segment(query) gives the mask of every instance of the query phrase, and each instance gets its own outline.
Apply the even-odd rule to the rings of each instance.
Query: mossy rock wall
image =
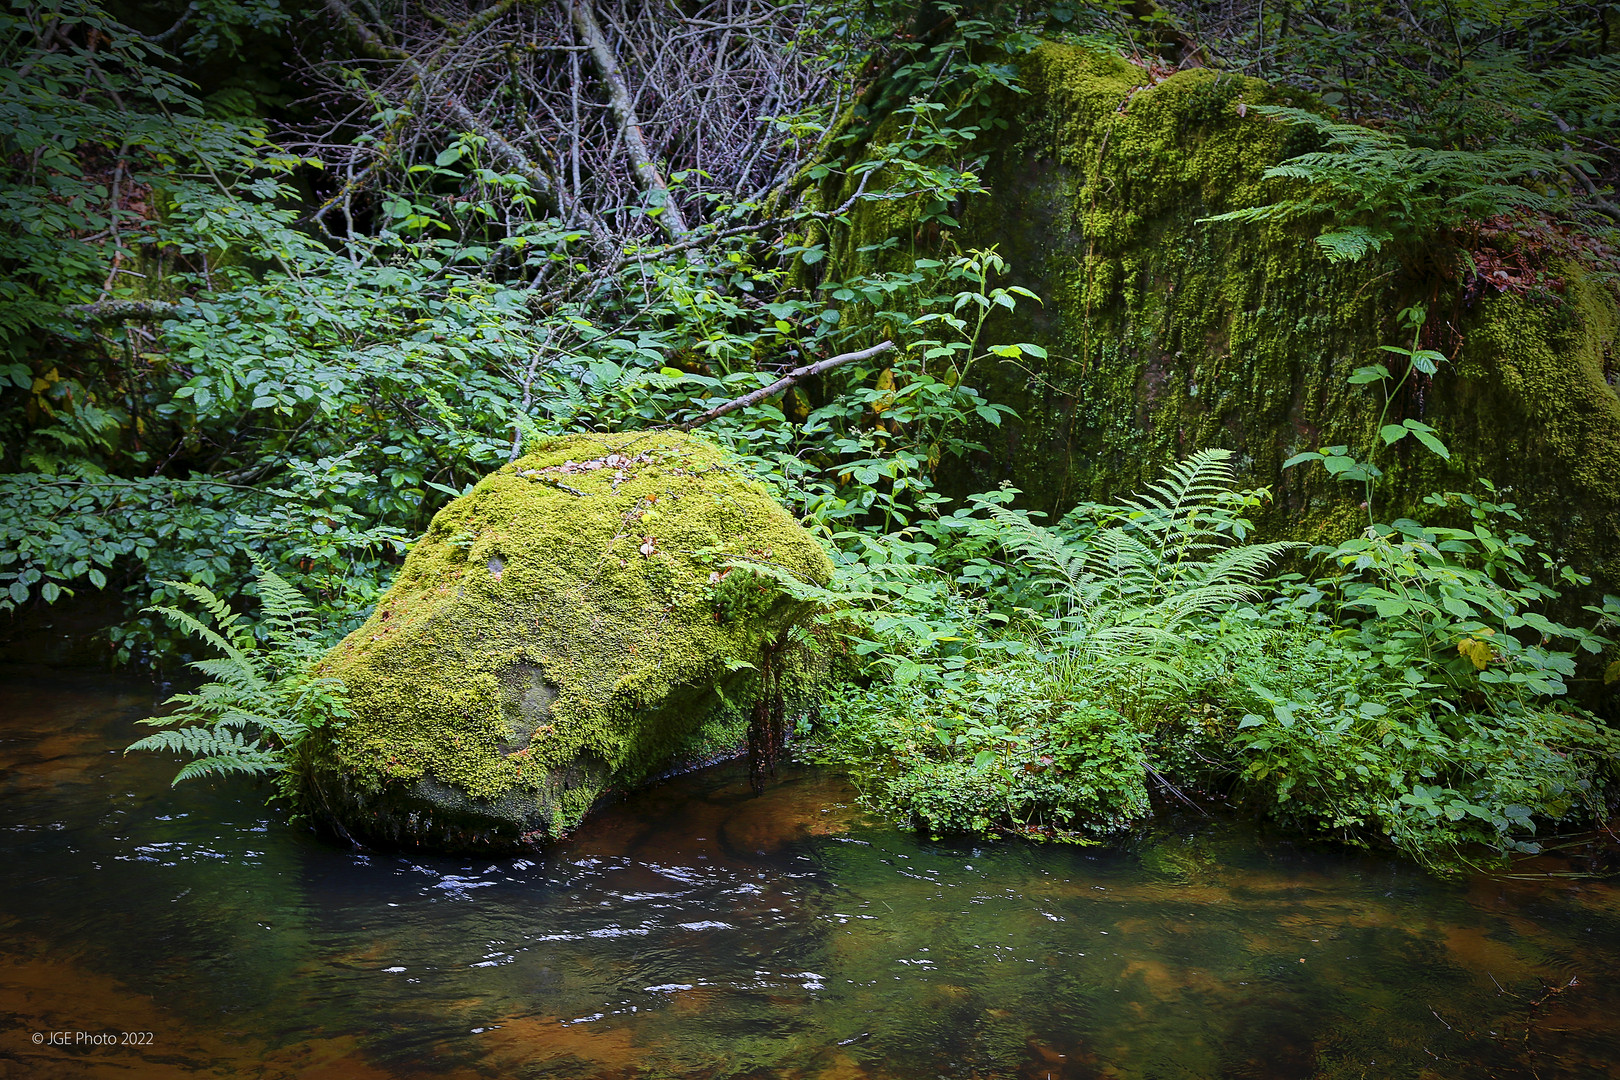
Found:
[[[738,703],[748,702],[753,663],[805,610],[761,575],[723,567],[728,558],[771,563],[808,581],[824,582],[832,568],[820,546],[758,483],[744,477],[721,450],[694,437],[672,433],[576,436],[551,442],[495,473],[438,513],[368,621],[332,650],[323,669],[344,682],[354,717],[333,731],[320,756],[316,797],[344,829],[372,840],[449,849],[486,849],[565,834],[609,791],[642,782],[674,763],[738,745],[745,732]]]
[[[1417,418],[1436,427],[1454,452],[1449,465],[1408,440],[1374,459],[1390,476],[1377,512],[1386,520],[1412,512],[1430,490],[1471,490],[1475,476],[1493,480],[1525,511],[1533,532],[1565,560],[1612,589],[1620,586],[1620,401],[1615,392],[1616,295],[1567,267],[1562,290],[1528,297],[1487,291],[1471,300],[1394,258],[1335,267],[1317,251],[1309,227],[1199,222],[1216,213],[1275,201],[1285,190],[1262,178],[1266,168],[1307,149],[1307,135],[1261,117],[1252,106],[1283,101],[1277,90],[1259,81],[1195,68],[1155,82],[1148,72],[1120,58],[1048,43],[1022,60],[1026,95],[1007,99],[984,177],[991,194],[970,200],[954,242],[962,250],[995,246],[1011,265],[1012,280],[1044,298],[990,325],[990,344],[1029,341],[1049,349],[1049,361],[981,362],[970,381],[1020,417],[973,433],[989,451],[941,474],[946,492],[958,495],[1012,481],[1032,507],[1056,511],[1087,499],[1116,499],[1153,479],[1166,463],[1209,445],[1237,450],[1248,479],[1278,496],[1263,526],[1310,540],[1337,541],[1367,523],[1357,492],[1310,465],[1283,471],[1282,463],[1299,451],[1346,443],[1363,456],[1375,438],[1379,391],[1346,384],[1355,367],[1394,359],[1378,346],[1410,343],[1395,314],[1413,301],[1431,302],[1431,341],[1455,359],[1433,379],[1417,377],[1394,403],[1390,419]],[[834,235],[834,263],[860,267],[859,248],[896,236],[903,251],[922,253],[911,202],[865,204],[851,228]],[[834,206],[850,191],[826,190],[817,197]]]

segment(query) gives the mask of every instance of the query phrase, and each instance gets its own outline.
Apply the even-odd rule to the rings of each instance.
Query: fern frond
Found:
[[[186,612],[179,609],[163,606],[155,606],[143,609],[160,615],[181,629],[226,654],[234,660],[245,665],[249,663],[239,642],[228,639],[212,627]]]
[[[125,751],[165,751],[194,756],[197,760],[187,763],[174,778],[173,785],[195,776],[235,772],[257,776],[283,768],[282,756],[263,746],[256,740],[249,742],[240,732],[193,726],[157,732],[130,745]]]
[[[1315,241],[1331,262],[1353,262],[1380,250],[1384,244],[1393,238],[1393,234],[1386,229],[1378,229],[1357,225],[1332,230],[1318,236]]]
[[[1221,448],[1207,448],[1167,468],[1162,479],[1148,485],[1147,490],[1121,503],[1124,507],[1135,510],[1155,520],[1173,520],[1196,508],[1212,505],[1235,484],[1235,472],[1231,465],[1232,452]]]
[[[258,589],[263,608],[262,617],[267,627],[271,642],[278,648],[296,650],[302,644],[312,643],[313,618],[310,607],[301,594],[274,570],[266,559],[253,552],[250,556],[254,565]]]
[[[197,759],[186,764],[178,771],[171,785],[176,785],[184,780],[201,776],[224,775],[233,773],[256,776],[284,771],[285,761],[279,756],[267,751],[257,753],[223,754]]]
[[[168,751],[195,757],[178,771],[174,783],[193,777],[234,773],[256,775],[284,770],[291,751],[332,716],[348,716],[340,681],[312,676],[313,660],[321,653],[313,619],[301,594],[272,570],[266,559],[253,558],[271,648],[261,650],[250,628],[214,593],[202,585],[177,583],[176,588],[202,605],[208,621],[176,608],[151,608],[223,655],[195,660],[190,666],[208,679],[193,691],[173,695],[166,704],[174,709],[172,715],[142,719],[143,724],[164,729],[130,744],[126,751]],[[297,795],[290,780],[281,787],[282,795]]]
[[[1067,539],[1059,531],[1031,522],[1026,512],[1012,510],[1004,506],[992,505],[990,511],[993,519],[1001,528],[1001,540],[1004,547],[1020,556],[1036,570],[1036,584],[1056,587],[1070,605],[1087,603],[1085,587],[1092,575],[1088,564],[1091,554],[1086,548]]]
[[[1208,561],[1204,570],[1204,580],[1212,582],[1223,581],[1239,581],[1252,582],[1260,580],[1270,567],[1290,551],[1307,546],[1301,541],[1280,541],[1267,543],[1236,546],[1225,549]]]
[[[191,662],[188,666],[202,674],[207,675],[217,683],[241,693],[252,693],[261,691],[271,684],[260,669],[264,662],[249,652],[217,658],[206,658]]]

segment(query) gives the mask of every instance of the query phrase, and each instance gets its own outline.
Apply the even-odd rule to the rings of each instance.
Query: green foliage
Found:
[[[1258,580],[1288,544],[1246,544],[1243,514],[1262,494],[1234,491],[1227,454],[1206,451],[1183,463],[1145,494],[1111,507],[1082,506],[1055,529],[1034,525],[1002,492],[937,523],[943,543],[890,544],[843,581],[862,583],[854,599],[877,610],[855,613],[868,685],[838,695],[810,753],[851,769],[870,803],[935,833],[1001,831],[1045,839],[1118,830],[1144,815],[1151,787],[1175,797],[1187,786],[1222,789],[1297,827],[1361,844],[1379,838],[1434,866],[1479,858],[1479,850],[1534,852],[1545,823],[1600,820],[1617,779],[1620,739],[1581,709],[1562,703],[1579,652],[1599,655],[1611,642],[1592,631],[1555,622],[1545,612],[1560,596],[1537,572],[1576,586],[1584,580],[1555,568],[1519,530],[1512,504],[1461,493],[1430,498],[1437,513],[1465,513],[1467,527],[1399,521],[1328,550],[1324,576]],[[1065,719],[1078,708],[1093,721],[1086,739]],[[1007,553],[1001,570],[988,566],[997,548]]]
[[[521,179],[492,168],[486,144],[471,134],[416,161],[420,148],[377,146],[401,186],[379,197],[375,231],[315,237],[296,210],[314,163],[272,146],[257,129],[212,121],[161,51],[90,6],[71,9],[61,29],[80,51],[42,49],[48,12],[17,6],[7,58],[57,74],[39,86],[7,83],[25,113],[7,169],[15,198],[51,207],[103,207],[92,221],[16,221],[5,269],[26,302],[9,305],[16,362],[0,413],[8,450],[0,486],[0,609],[54,601],[83,585],[126,589],[134,606],[175,600],[167,580],[195,579],[227,596],[247,580],[250,550],[275,549],[277,572],[311,596],[331,636],[354,626],[434,510],[536,438],[573,431],[640,428],[673,422],[774,380],[781,369],[891,335],[905,347],[899,361],[853,365],[796,390],[786,402],[730,415],[705,429],[740,452],[800,512],[843,530],[900,524],[928,514],[940,461],[976,449],[964,422],[1005,415],[971,386],[970,369],[987,356],[1033,355],[1037,346],[980,345],[985,316],[1020,299],[995,252],[917,257],[899,270],[812,281],[827,247],[814,234],[847,226],[847,215],[792,211],[766,222],[759,202],[720,200],[698,232],[701,259],[681,245],[594,252],[581,229],[538,215]],[[945,35],[928,83],[907,101],[918,122],[879,159],[826,157],[820,168],[868,178],[855,206],[903,201],[947,207],[973,184],[971,170],[932,161],[975,137],[964,117],[988,84],[1009,85],[1012,67],[984,63],[965,84],[935,69],[968,39]],[[119,658],[161,658],[180,644],[161,621],[139,615],[112,633]],[[71,125],[80,154],[17,170],[48,132]],[[131,179],[111,188],[88,171],[122,152]],[[121,302],[149,305],[134,321],[69,310]],[[130,44],[124,53],[86,53],[92,30]],[[857,319],[851,304],[867,305],[880,318]],[[78,248],[40,238],[84,236]]]
[[[1054,699],[1034,666],[987,669],[965,680],[911,685],[903,697],[843,690],[826,707],[838,717],[836,733],[810,751],[815,759],[851,767],[869,806],[899,816],[936,837],[951,834],[993,835],[999,833],[1071,842],[1116,832],[1140,819],[1149,809],[1146,787],[1145,734],[1113,710],[1087,703]]]
[[[1314,185],[1303,197],[1240,214],[1271,216],[1329,210],[1333,220],[1319,242],[1332,259],[1357,259],[1389,242],[1471,243],[1447,231],[1517,209],[1559,212],[1563,226],[1592,234],[1611,233],[1620,217],[1612,197],[1620,163],[1608,136],[1617,118],[1615,84],[1620,65],[1612,47],[1612,11],[1547,2],[1505,4],[1494,0],[1423,0],[1395,5],[1357,0],[1309,11],[1251,0],[1219,6],[1168,0],[1162,6],[1218,66],[1285,82],[1315,96],[1310,108],[1261,110],[1314,132],[1327,148],[1295,158],[1272,173]]]
[[[874,804],[906,815],[931,831],[1007,829],[1041,836],[1117,831],[1147,812],[1147,779],[1158,772],[1146,750],[1163,713],[1191,688],[1192,663],[1207,646],[1207,625],[1217,612],[1256,594],[1255,583],[1289,543],[1249,544],[1243,510],[1258,504],[1264,492],[1236,491],[1228,452],[1209,449],[1174,467],[1146,492],[1115,506],[1081,506],[1059,528],[1042,527],[1006,504],[1011,492],[975,499],[975,507],[940,522],[942,535],[960,534],[973,552],[959,579],[992,585],[977,603],[940,586],[918,588],[915,557],[933,554],[933,545],[915,544],[906,559],[868,564],[866,574],[911,581],[887,593],[910,611],[863,617],[873,636],[859,640],[856,651],[869,657],[870,688],[841,698],[817,756],[852,766]],[[985,573],[985,554],[999,551],[1025,580]],[[1029,608],[1007,601],[1030,597]]]
[[[262,610],[257,624],[269,640],[261,646],[251,625],[222,598],[200,583],[178,583],[174,588],[203,608],[202,617],[174,607],[160,607],[153,610],[219,656],[192,661],[189,666],[206,678],[196,690],[176,694],[165,703],[175,711],[140,722],[162,729],[130,745],[125,751],[162,751],[192,757],[175,775],[174,784],[190,778],[235,774],[276,776],[277,794],[298,809],[307,797],[310,735],[349,716],[341,681],[314,673],[325,650],[306,600],[261,559],[253,559]]]
[[[1605,792],[1613,788],[1620,739],[1584,711],[1555,703],[1571,654],[1536,646],[1531,658],[1507,654],[1523,648],[1511,635],[1490,635],[1479,622],[1450,650],[1440,648],[1458,625],[1417,624],[1408,610],[1390,604],[1381,615],[1368,593],[1351,583],[1339,597],[1359,594],[1375,606],[1336,619],[1309,600],[1316,587],[1296,587],[1268,609],[1243,613],[1245,631],[1269,630],[1264,652],[1232,664],[1224,678],[1223,706],[1240,713],[1221,761],[1252,800],[1291,823],[1351,839],[1378,834],[1415,857],[1432,863],[1476,859],[1478,850],[1537,851],[1538,822],[1597,820],[1605,816]],[[1448,589],[1483,604],[1495,590],[1467,591],[1448,573]],[[1523,610],[1516,616],[1540,624],[1543,617]],[[1493,646],[1511,639],[1516,644],[1499,654]]]
[[[1018,94],[1029,25],[1127,53],[1081,87],[1050,85],[1098,129],[1085,231],[1106,252],[1151,219],[1110,201],[1111,160],[1178,155],[1185,124],[1130,98],[1245,115],[1252,83],[1205,71],[1166,76],[1150,55],[1201,37],[1214,66],[1271,75],[1284,63],[1318,110],[1272,108],[1312,149],[1271,171],[1298,195],[1222,218],[1326,220],[1320,248],[1340,262],[1473,244],[1476,224],[1507,213],[1560,213],[1591,233],[1611,211],[1615,60],[1564,6],[1461,0],[1403,5],[1397,33],[1388,6],[1359,1],[1304,17],[1290,5],[1058,4],[1040,13],[956,11],[954,20],[895,36],[911,7],[839,10],[804,46],[822,51],[836,93],[777,125],[816,150],[768,196],[677,173],[669,183],[704,209],[689,241],[604,244],[575,218],[549,216],[531,185],[472,131],[403,139],[405,112],[354,77],[371,178],[322,178],[322,164],[274,145],[242,96],[201,98],[181,59],[231,54],[282,20],[276,3],[199,2],[182,13],[172,55],[86,0],[45,5],[9,0],[0,33],[0,611],[55,601],[88,583],[152,607],[112,633],[121,657],[176,653],[189,632],[221,651],[173,724],[138,745],[194,755],[183,775],[271,771],[290,784],[319,715],[340,715],[341,697],[299,665],[359,620],[438,507],[535,441],[559,434],[666,426],[771,383],[786,369],[889,338],[898,351],[794,387],[780,402],[733,413],[705,428],[839,546],[834,586],[783,581],[766,560],[736,558],[713,599],[733,611],[761,578],[855,620],[849,649],[866,685],[837,695],[818,752],[853,768],[874,802],[934,832],[1006,830],[1053,838],[1102,835],[1140,818],[1150,789],[1221,784],[1277,815],[1360,842],[1382,836],[1429,860],[1468,843],[1524,848],[1547,822],[1597,814],[1613,783],[1613,737],[1560,697],[1602,638],[1549,616],[1558,588],[1581,581],[1542,556],[1495,491],[1434,496],[1432,521],[1380,521],[1373,494],[1398,452],[1450,453],[1440,433],[1394,404],[1445,358],[1422,345],[1423,312],[1407,313],[1413,338],[1350,378],[1383,397],[1366,437],[1298,456],[1361,486],[1370,529],[1329,552],[1315,580],[1260,581],[1285,544],[1251,544],[1245,516],[1264,495],[1236,490],[1230,459],[1205,451],[1131,501],[1082,507],[1047,527],[997,490],[947,514],[934,477],[1013,413],[981,390],[998,365],[1045,359],[1040,345],[995,340],[993,320],[1033,300],[996,249],[961,251],[953,237]],[[1241,127],[1195,155],[1206,177],[1276,160],[1280,128]],[[1098,262],[1088,247],[1083,274],[1087,313],[1148,266]],[[255,576],[265,602],[256,631],[221,602]],[[1081,361],[1124,371],[1139,329]],[[1204,35],[1216,16],[1247,22]]]
[[[1355,124],[1336,122],[1301,108],[1255,105],[1254,113],[1312,130],[1326,146],[1267,169],[1265,178],[1294,180],[1310,186],[1302,197],[1221,214],[1207,219],[1213,223],[1326,218],[1330,223],[1315,242],[1330,261],[1355,261],[1380,250],[1387,242],[1407,250],[1475,223],[1521,211],[1552,211],[1569,205],[1562,191],[1541,189],[1540,180],[1565,168],[1594,169],[1590,158],[1577,158],[1570,150],[1508,144],[1481,149],[1447,149],[1411,145],[1403,135]]]

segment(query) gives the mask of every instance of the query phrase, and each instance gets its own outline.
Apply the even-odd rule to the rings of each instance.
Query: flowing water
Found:
[[[1558,875],[1550,858],[1522,868],[1522,876],[1440,881],[1401,861],[1297,844],[1237,822],[1168,818],[1120,848],[934,845],[865,817],[846,783],[824,771],[792,769],[756,799],[741,767],[718,767],[668,783],[610,808],[567,843],[521,858],[467,860],[339,850],[281,823],[251,783],[192,783],[170,790],[171,761],[120,754],[153,704],[150,686],[91,673],[0,668],[0,1077],[705,1077],[874,1078],[995,1077],[1620,1077],[1620,887]]]

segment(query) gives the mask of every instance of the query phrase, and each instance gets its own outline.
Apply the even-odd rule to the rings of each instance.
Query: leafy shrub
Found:
[[[872,684],[838,698],[815,756],[852,767],[869,800],[935,833],[1008,831],[1046,837],[1116,832],[1147,813],[1149,777],[1168,783],[1147,751],[1166,713],[1191,687],[1207,624],[1219,610],[1256,595],[1255,582],[1288,543],[1244,544],[1250,526],[1240,513],[1264,495],[1236,490],[1228,452],[1209,449],[1174,467],[1144,494],[1115,506],[1083,506],[1053,529],[1006,505],[1008,492],[973,500],[977,511],[948,518],[941,535],[959,534],[973,545],[989,539],[1024,576],[1024,587],[1002,589],[991,597],[1033,596],[1036,606],[997,611],[940,588],[900,594],[910,605],[904,616],[881,614],[866,619],[875,636],[858,644],[871,659]],[[1005,580],[983,571],[984,547],[977,545],[969,581]]]
[[[863,615],[867,684],[835,697],[809,754],[850,769],[869,803],[936,835],[954,832],[1068,838],[1117,832],[1147,812],[1149,790],[1221,789],[1296,827],[1354,843],[1387,842],[1434,866],[1495,852],[1538,851],[1536,835],[1547,824],[1600,820],[1619,774],[1620,738],[1581,709],[1560,703],[1580,649],[1596,654],[1610,643],[1591,631],[1554,622],[1542,611],[1559,593],[1532,571],[1549,569],[1505,502],[1457,493],[1430,499],[1437,513],[1464,513],[1469,528],[1396,521],[1329,550],[1323,576],[1258,580],[1287,544],[1249,544],[1242,512],[1264,493],[1235,491],[1226,454],[1207,451],[1174,468],[1146,494],[1113,506],[1081,506],[1056,527],[1038,526],[1001,491],[938,523],[943,545],[914,542],[899,560],[865,565],[863,598],[889,602]],[[937,567],[956,567],[955,589]],[[992,540],[1005,560],[992,570]],[[904,578],[905,589],[870,585]]]

